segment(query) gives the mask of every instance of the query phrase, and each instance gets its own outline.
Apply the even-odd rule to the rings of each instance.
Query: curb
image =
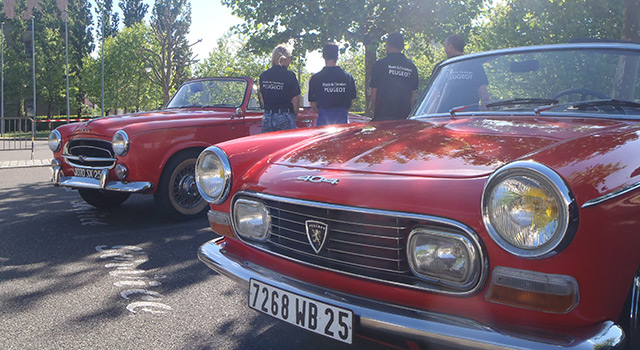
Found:
[[[20,160],[0,161],[0,169],[26,168],[29,167],[39,167],[50,166],[51,159],[36,159],[34,160]]]

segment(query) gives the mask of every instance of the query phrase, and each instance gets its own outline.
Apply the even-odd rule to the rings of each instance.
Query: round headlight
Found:
[[[231,167],[228,158],[222,149],[212,146],[204,150],[199,156],[197,160],[195,174],[196,172],[196,182],[198,190],[202,197],[207,201],[214,204],[220,204],[229,196],[232,180]]]
[[[547,167],[535,162],[523,161],[509,164],[496,171],[489,179],[485,187],[482,200],[483,222],[493,240],[504,249],[515,255],[528,258],[540,257],[557,250],[564,248],[575,232],[577,225],[577,207],[571,191],[559,175]]]
[[[56,152],[60,150],[62,142],[62,138],[60,133],[58,130],[54,130],[49,134],[48,139],[48,145],[50,149],[52,152]]]
[[[116,155],[121,156],[126,155],[129,149],[130,145],[130,141],[128,136],[126,132],[122,130],[118,130],[114,135],[112,141],[112,148]]]

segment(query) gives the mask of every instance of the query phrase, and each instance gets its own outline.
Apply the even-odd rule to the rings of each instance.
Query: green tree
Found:
[[[158,50],[144,49],[144,57],[150,70],[150,80],[162,89],[162,95],[164,104],[168,103],[172,92],[188,78],[188,67],[194,62],[193,53],[186,37],[189,31],[191,23],[191,4],[186,0],[156,0],[151,14],[151,36],[157,46]]]
[[[89,0],[70,0],[67,7],[68,31],[70,90],[70,94],[75,97],[71,101],[71,106],[72,110],[76,110],[76,115],[81,118],[84,99],[86,92],[82,87],[85,76],[84,71],[83,58],[88,56],[94,50],[93,37],[91,26],[92,21],[91,6]]]
[[[31,65],[30,30],[29,32],[30,20],[22,20],[22,15],[26,9],[26,0],[17,0],[15,11],[16,16],[8,21],[5,25],[6,42],[5,53],[5,116],[17,116],[21,117],[26,116],[26,107],[27,103],[31,104],[31,93],[32,89],[31,78]]]
[[[540,44],[565,43],[573,40],[590,39],[620,39],[623,26],[622,20],[624,7],[622,2],[618,0],[582,0],[566,1],[544,0],[505,0],[488,9],[486,16],[489,20],[478,29],[478,36],[475,40],[480,49],[489,49]]]
[[[59,109],[65,97],[66,92],[65,87],[65,70],[64,25],[61,14],[58,8],[55,0],[44,0],[40,2],[41,11],[34,11],[36,27],[35,33],[36,77],[37,96],[43,101],[46,106],[46,114],[49,118],[55,114],[59,114]]]
[[[98,38],[102,41],[102,38],[113,37],[117,35],[119,23],[119,14],[114,12],[113,11],[113,0],[95,0],[96,6],[96,20],[97,18],[96,30],[98,34]]]
[[[118,3],[123,15],[123,22],[126,27],[131,27],[139,23],[143,22],[145,16],[148,10],[149,5],[142,2],[142,0],[120,0]]]
[[[429,33],[434,36],[441,36],[443,31],[470,26],[484,0],[459,1],[453,0],[414,1],[410,0],[287,0],[283,1],[253,0],[222,0],[222,3],[230,7],[234,14],[244,19],[245,23],[236,27],[239,31],[249,36],[248,45],[252,50],[265,52],[273,48],[276,44],[293,40],[299,53],[317,49],[329,40],[346,41],[353,45],[360,44],[364,46],[366,82],[370,81],[370,73],[377,57],[376,53],[385,34],[396,31],[403,31],[409,35],[416,33]],[[369,99],[369,94],[367,90],[367,106]]]
[[[141,49],[155,50],[147,40],[149,29],[143,23],[134,26],[122,29],[116,37],[106,38],[104,47],[105,77],[105,111],[109,114],[155,109],[161,104],[161,90],[148,79],[146,62],[140,53]],[[90,99],[97,100],[101,97],[101,59],[88,56],[85,60],[87,79],[85,87],[89,94]]]
[[[260,74],[270,66],[270,57],[267,55],[255,55],[243,49],[243,44],[247,38],[243,36],[233,36],[231,32],[227,32],[222,37],[217,40],[217,44],[210,53],[209,56],[200,63],[195,65],[194,71],[194,75],[198,77],[242,77],[247,76],[257,80]],[[228,63],[233,61],[233,65]]]

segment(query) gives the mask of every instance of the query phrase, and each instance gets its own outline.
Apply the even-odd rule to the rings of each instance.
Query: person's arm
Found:
[[[300,95],[297,95],[292,98],[293,110],[294,116],[297,118],[299,112],[300,104]]]
[[[377,88],[371,88],[370,93],[370,97],[372,105],[375,107],[377,91]]]
[[[310,101],[310,104],[313,111],[318,114],[319,112],[317,105],[317,102],[315,101]]]
[[[417,90],[412,90],[410,101],[410,105],[412,109],[416,101],[417,95]]]

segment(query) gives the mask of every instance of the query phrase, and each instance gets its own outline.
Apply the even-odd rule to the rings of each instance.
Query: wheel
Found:
[[[161,211],[173,220],[182,220],[194,218],[205,212],[208,204],[200,195],[196,186],[195,173],[195,165],[199,151],[189,151],[174,156],[166,165],[162,173],[154,198]]]
[[[580,99],[577,101],[585,101],[587,96],[591,96],[595,97],[599,99],[607,99],[608,97],[604,94],[600,92],[592,90],[580,88],[570,89],[562,91],[553,96],[553,99],[558,100],[560,99],[560,97],[571,95],[580,95]]]
[[[634,277],[632,286],[624,308],[620,318],[620,323],[623,327],[625,333],[626,343],[626,349],[640,349],[640,320],[637,318],[640,317],[640,268]]]
[[[79,188],[78,191],[79,195],[89,204],[95,207],[105,209],[112,208],[117,206],[123,203],[130,195],[130,193],[120,192],[106,191],[91,189],[87,189]]]

